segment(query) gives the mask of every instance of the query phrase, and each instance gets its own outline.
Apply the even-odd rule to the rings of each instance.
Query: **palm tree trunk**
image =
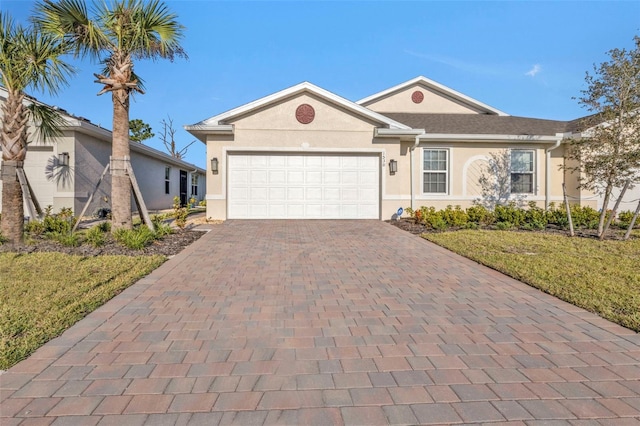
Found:
[[[3,123],[0,142],[2,146],[2,163],[1,167],[2,187],[2,214],[0,222],[0,231],[11,245],[19,245],[23,242],[24,220],[24,213],[22,189],[18,180],[16,169],[22,168],[24,159],[26,155],[27,125],[28,119],[26,110],[23,104],[24,95],[21,91],[8,90],[7,100],[2,106]]]
[[[130,156],[129,141],[129,94],[126,90],[120,89],[112,91],[113,108],[112,155],[112,181],[111,196],[112,218],[112,225],[114,229],[124,228],[127,229],[132,229],[131,206],[131,185],[129,177],[126,173],[126,169],[124,160]]]
[[[24,213],[22,189],[18,180],[16,170],[23,163],[21,162],[4,160],[2,164],[2,212],[0,228],[3,237],[7,238],[9,244],[15,246],[21,244],[23,239],[24,219]]]

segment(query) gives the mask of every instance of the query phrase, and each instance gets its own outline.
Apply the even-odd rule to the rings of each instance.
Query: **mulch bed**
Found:
[[[115,255],[140,256],[141,255],[155,255],[172,256],[177,254],[185,248],[200,238],[206,232],[188,229],[182,230],[176,229],[173,234],[168,235],[160,240],[156,240],[150,245],[140,250],[136,250],[130,249],[119,244],[109,237],[104,245],[100,247],[94,247],[90,245],[84,244],[78,247],[71,247],[65,246],[55,241],[42,238],[35,239],[26,245],[12,249],[5,244],[0,245],[0,252],[13,252],[22,253],[45,252],[56,252],[84,256]]]
[[[416,223],[413,219],[403,218],[399,220],[387,220],[386,222],[401,229],[416,235],[420,235],[424,233],[428,233],[449,232],[458,230],[463,228],[449,228],[445,231],[440,231],[430,228],[420,223]],[[544,233],[569,235],[569,230],[553,225],[547,225],[546,229],[532,231],[513,228],[512,232],[540,232]],[[622,240],[625,230],[611,226],[606,233],[606,239],[611,240]],[[576,237],[598,239],[597,230],[593,229],[576,229],[574,233]],[[491,230],[495,230],[495,227],[483,227],[479,229]]]

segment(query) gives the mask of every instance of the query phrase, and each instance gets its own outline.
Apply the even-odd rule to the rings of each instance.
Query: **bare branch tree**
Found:
[[[165,147],[168,153],[173,157],[178,159],[182,159],[186,154],[189,147],[197,141],[194,140],[179,150],[177,149],[175,139],[176,130],[173,126],[173,120],[168,115],[167,120],[163,119],[161,122],[163,128],[159,136]]]

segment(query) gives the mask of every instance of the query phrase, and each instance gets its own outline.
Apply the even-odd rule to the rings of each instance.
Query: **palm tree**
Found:
[[[36,5],[34,21],[43,31],[70,45],[76,57],[88,56],[101,62],[104,66],[103,74],[95,74],[97,83],[104,84],[99,94],[111,92],[113,105],[112,152],[111,172],[112,176],[112,221],[114,228],[131,228],[131,183],[123,168],[123,160],[129,156],[129,97],[134,92],[144,93],[140,80],[134,72],[134,59],[154,59],[163,58],[172,60],[176,57],[187,57],[179,42],[185,29],[177,21],[177,16],[169,11],[166,5],[158,0],[144,2],[140,0],[115,0],[108,4],[105,0],[96,4],[90,17],[84,0],[44,0]]]
[[[2,214],[0,226],[0,232],[13,245],[22,243],[24,225],[23,195],[16,171],[22,168],[27,152],[27,144],[29,140],[29,123],[35,124],[36,130],[45,138],[49,138],[58,134],[62,120],[59,115],[49,108],[26,99],[25,91],[29,88],[47,91],[54,95],[60,87],[67,84],[67,79],[74,71],[72,67],[60,59],[65,53],[65,47],[53,37],[43,34],[34,28],[15,24],[9,16],[0,12],[0,82],[7,92],[7,99],[2,105],[2,128],[0,132],[0,146],[2,150]]]

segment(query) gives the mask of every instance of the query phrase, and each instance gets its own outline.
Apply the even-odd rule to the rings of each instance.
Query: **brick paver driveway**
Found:
[[[231,221],[214,228],[199,241],[1,377],[1,424],[113,424],[123,425],[142,424],[369,424],[466,423],[512,421],[529,424],[551,420],[567,423],[637,424],[640,420],[640,336],[393,227],[377,221]]]

